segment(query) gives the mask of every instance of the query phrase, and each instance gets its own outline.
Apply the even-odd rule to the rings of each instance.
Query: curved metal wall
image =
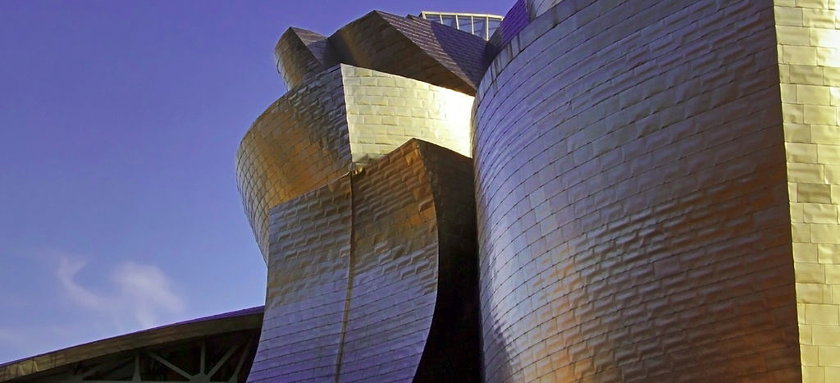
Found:
[[[478,306],[477,291],[466,288],[477,280],[476,248],[472,237],[459,236],[471,232],[474,223],[469,219],[455,219],[456,215],[474,216],[471,182],[471,163],[467,158],[428,143],[413,140],[357,173],[349,174],[323,187],[281,204],[272,210],[272,234],[266,314],[259,348],[249,381],[443,381],[474,380],[479,376],[478,325],[477,312],[467,310]],[[469,350],[454,355],[453,350]]]
[[[264,257],[268,254],[268,211],[274,206],[336,179],[354,168],[388,153],[412,138],[420,138],[456,151],[464,155],[470,155],[470,116],[473,97],[459,92],[399,76],[342,64],[318,75],[311,81],[291,90],[266,110],[256,121],[241,142],[237,154],[237,178],[246,212]]]
[[[277,64],[277,69],[286,84],[287,89],[291,89],[306,82],[325,70],[338,64],[339,62],[328,42],[326,37],[311,31],[293,27],[284,32],[275,47],[275,56]]]
[[[527,7],[529,15],[532,20],[537,18],[565,0],[525,0],[527,4]],[[586,6],[588,2],[584,1],[580,3],[582,7]],[[570,8],[576,5],[570,4],[565,5]]]
[[[245,210],[264,258],[268,255],[268,210],[276,205],[329,182],[347,172],[351,163],[343,87],[340,68],[336,67],[323,73],[306,85],[293,89],[269,107],[255,122],[240,143],[236,156],[236,175]]]
[[[497,57],[478,87],[474,137],[485,371],[488,382],[581,381],[793,381],[801,379],[783,136],[772,2],[741,1],[670,1],[639,0],[623,1],[563,1],[531,22]]]

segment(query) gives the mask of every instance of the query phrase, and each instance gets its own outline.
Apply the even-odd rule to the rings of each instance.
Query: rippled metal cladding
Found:
[[[342,152],[347,179],[317,193],[329,201],[352,192],[353,170],[369,166],[404,141],[402,136],[391,141],[381,135],[380,126],[427,126],[406,135],[440,137],[449,122],[430,129],[426,102],[414,103],[414,91],[392,91],[393,101],[383,102],[381,90],[355,88],[360,84],[390,85],[389,80],[348,80],[378,73],[394,73],[411,78],[421,87],[433,84],[475,95],[472,142],[461,153],[474,152],[483,377],[488,382],[581,381],[840,381],[840,309],[835,268],[840,222],[834,187],[840,138],[834,71],[839,65],[836,3],[824,1],[692,1],[519,0],[485,46],[436,30],[434,25],[374,12],[326,37],[300,30],[288,31],[277,50],[288,83],[313,84],[340,61],[348,148]],[[329,270],[351,269],[355,230],[346,206],[330,214],[335,242],[299,242],[302,234],[289,236],[297,246],[328,245],[336,253]],[[400,238],[400,225],[391,224],[393,231],[373,225],[368,233],[377,238]],[[356,346],[340,342],[316,346],[339,354]],[[464,104],[431,120],[444,121],[471,107]],[[349,290],[327,290],[337,294],[329,300],[342,308]],[[337,286],[355,286],[339,273],[318,282],[341,281]],[[271,288],[295,296],[278,275]],[[416,122],[398,118],[403,107],[416,112]],[[442,144],[459,151],[460,136]],[[332,331],[347,337],[349,331],[332,322]],[[307,209],[285,209],[284,220]],[[392,245],[380,244],[376,251],[387,254]],[[361,354],[375,355],[374,346]]]
[[[405,33],[445,28],[426,21],[373,12],[329,37],[293,27],[284,33],[276,47],[279,71],[291,90],[261,115],[245,136],[237,154],[237,177],[245,208],[269,269],[265,321],[249,381],[476,381],[480,376],[477,271],[470,135],[470,120],[476,71],[457,66],[483,61],[484,39],[452,29],[443,33],[464,39],[460,44],[472,48],[453,55],[463,58],[473,52],[470,61],[456,62],[441,48],[447,44],[418,45]],[[373,30],[381,31],[376,39],[358,39]],[[380,47],[384,44],[403,54],[395,56]],[[394,58],[407,59],[416,66],[406,65]]]
[[[266,258],[268,249],[268,210],[278,204],[331,181],[359,166],[384,155],[414,137],[444,146],[464,155],[470,155],[469,123],[472,97],[458,92],[402,77],[342,64],[321,73],[309,83],[292,89],[263,113],[244,137],[237,153],[237,178],[244,205],[261,250]]]
[[[275,47],[280,75],[291,90],[266,110],[246,134],[237,153],[237,178],[245,209],[268,267],[266,308],[257,351],[240,354],[240,362],[256,354],[249,381],[582,382],[840,382],[840,6],[834,0],[697,0],[691,1],[517,0],[505,17],[437,12],[405,17],[374,11],[326,36],[299,28],[289,28]],[[57,376],[79,378],[106,353],[107,341],[0,365],[0,381]],[[222,374],[241,381],[238,367]],[[490,39],[486,40],[451,28],[447,23]],[[160,346],[174,334],[163,330]],[[490,20],[503,20],[491,34]]]

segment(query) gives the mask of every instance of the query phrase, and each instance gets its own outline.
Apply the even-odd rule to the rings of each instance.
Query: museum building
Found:
[[[506,15],[429,12],[402,17],[375,10],[326,36],[300,28],[286,29],[275,48],[278,71],[289,90],[252,123],[236,152],[236,175],[245,211],[268,269],[265,306],[128,334],[0,365],[0,382],[614,382],[840,382],[840,0],[518,0]]]

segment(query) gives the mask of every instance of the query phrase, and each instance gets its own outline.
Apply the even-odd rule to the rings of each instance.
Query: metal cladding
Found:
[[[837,2],[815,2],[808,5],[776,0],[774,5],[782,113],[786,154],[787,185],[796,286],[796,296],[803,381],[812,382],[840,382],[840,272],[840,222],[837,217],[840,204],[840,122],[837,117],[840,103],[840,34],[836,21],[839,14]]]
[[[275,55],[277,62],[277,68],[289,90],[304,83],[325,70],[338,64],[338,59],[329,45],[326,37],[311,31],[293,27],[288,29],[280,38],[275,48]]]
[[[474,233],[471,161],[464,156],[422,141],[413,140],[357,173],[350,173],[325,186],[279,205],[272,210],[272,234],[266,315],[260,346],[249,381],[440,381],[473,380],[479,376],[480,366],[477,295],[473,287],[477,282],[476,248],[469,234]]]
[[[495,57],[498,50],[504,47],[514,39],[530,21],[527,6],[525,0],[517,0],[508,12],[507,12],[499,26],[488,41],[488,50],[490,57]]]
[[[485,51],[487,43],[484,39],[441,24],[417,18],[405,18],[378,11],[374,11],[338,30],[329,40],[339,52],[343,61],[349,64],[404,76],[473,95],[486,66]]]
[[[403,77],[342,64],[320,73],[309,82],[291,90],[268,108],[256,121],[243,139],[237,153],[237,179],[246,212],[264,257],[268,255],[268,211],[274,206],[336,179],[354,168],[384,155],[416,136],[466,155],[470,155],[470,110],[473,98],[461,93]]]
[[[558,4],[565,0],[523,0],[526,2],[529,16],[532,21],[550,10]],[[586,1],[582,1],[579,6],[581,8],[588,6],[590,4]],[[567,4],[566,7],[575,7],[574,3],[571,5]]]
[[[836,10],[827,6],[751,1],[587,1],[562,1],[552,8],[537,7],[536,17],[496,57],[477,92],[474,137],[485,375],[489,382],[583,381],[814,382],[840,381],[838,307],[832,276],[840,239],[832,166],[840,139],[834,95],[838,79],[836,53]]]
[[[316,33],[292,27],[282,35],[276,47],[278,69],[290,89],[303,83],[309,78],[338,63],[342,63],[406,77],[473,95],[487,64],[486,50],[487,42],[481,38],[445,25],[418,18],[405,18],[379,11],[373,11],[339,30],[327,39]]]
[[[277,46],[279,69],[292,88],[254,123],[237,152],[237,177],[247,213],[268,267],[266,313],[259,347],[249,380],[253,382],[352,381],[434,382],[480,380],[481,364],[478,298],[478,272],[470,133],[474,86],[484,69],[485,40],[438,23],[374,12],[342,29],[329,38],[298,29],[288,29]],[[333,57],[343,64],[325,68]]]
[[[351,161],[343,87],[340,68],[336,67],[323,73],[307,85],[293,89],[273,104],[258,118],[241,142],[236,156],[237,179],[245,210],[264,257],[268,250],[268,211],[273,206],[326,183],[350,170]]]
[[[585,382],[839,382],[840,374],[840,2],[819,0],[692,0],[518,0],[487,42],[443,23],[490,34],[490,26],[474,16],[436,12],[439,23],[372,12],[328,37],[295,28],[286,32],[277,46],[279,69],[292,89],[259,118],[240,144],[236,174],[245,208],[269,268],[266,313],[250,381]]]

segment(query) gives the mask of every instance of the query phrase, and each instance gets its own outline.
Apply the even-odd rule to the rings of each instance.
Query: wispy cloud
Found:
[[[61,255],[55,274],[62,289],[62,293],[72,302],[84,308],[106,314],[115,320],[120,327],[133,327],[140,326],[146,328],[161,324],[159,320],[160,315],[176,314],[184,311],[184,302],[173,290],[172,284],[166,274],[156,266],[130,262],[121,263],[108,273],[107,277],[109,285],[104,291],[98,291],[87,286],[79,280],[79,273],[86,265],[85,261],[69,256]]]

